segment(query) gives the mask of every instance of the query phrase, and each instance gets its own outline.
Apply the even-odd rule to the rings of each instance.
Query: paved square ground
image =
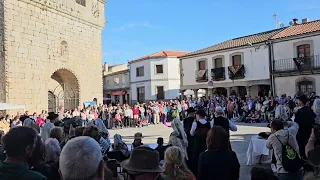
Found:
[[[246,180],[250,179],[250,173],[251,167],[246,166],[247,158],[247,150],[251,136],[256,135],[260,132],[267,132],[271,130],[266,127],[267,123],[258,123],[254,124],[238,123],[238,132],[231,132],[231,138],[232,146],[233,150],[237,153],[237,156],[241,165],[240,174],[240,180]],[[165,126],[161,124],[162,125],[152,125],[147,127],[141,128],[117,129],[119,130],[109,130],[110,134],[111,141],[113,142],[113,135],[117,133],[122,135],[123,139],[127,144],[131,144],[133,141],[133,136],[136,132],[140,132],[144,135],[143,144],[156,144],[157,138],[162,136],[167,144],[169,136],[172,131],[172,129]],[[267,167],[269,165],[263,165]]]

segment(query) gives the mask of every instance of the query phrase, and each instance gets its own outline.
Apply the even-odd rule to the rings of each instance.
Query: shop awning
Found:
[[[23,105],[7,104],[8,103],[0,103],[0,110],[7,110],[20,109],[25,111],[25,106]]]

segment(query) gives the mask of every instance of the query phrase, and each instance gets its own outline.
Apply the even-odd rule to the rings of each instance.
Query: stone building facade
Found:
[[[77,107],[86,101],[96,100],[102,103],[102,76],[100,68],[102,60],[101,45],[101,32],[104,27],[105,22],[104,15],[104,6],[105,2],[102,0],[2,0],[0,3],[0,40],[1,50],[0,73],[0,102],[25,105],[27,110],[31,112],[38,112],[42,110],[55,111],[59,108],[68,109]]]

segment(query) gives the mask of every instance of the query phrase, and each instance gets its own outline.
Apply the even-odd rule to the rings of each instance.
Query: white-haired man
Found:
[[[104,180],[104,167],[103,158],[101,152],[101,148],[97,141],[90,137],[84,136],[80,136],[82,137],[77,137],[69,140],[62,150],[60,156],[59,165],[60,169],[59,171],[61,175],[62,179],[76,179],[97,180]]]

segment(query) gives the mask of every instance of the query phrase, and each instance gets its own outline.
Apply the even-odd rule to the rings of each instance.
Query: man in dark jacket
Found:
[[[4,162],[0,162],[0,179],[3,180],[46,180],[47,178],[41,174],[37,172],[29,170],[29,168],[26,162],[28,157],[31,157],[36,144],[37,139],[37,135],[35,131],[31,128],[25,127],[18,127],[11,129],[2,139],[5,152],[6,150],[7,157]]]
[[[228,119],[224,117],[224,112],[222,108],[221,107],[217,107],[215,110],[215,113],[216,117],[213,121],[213,126],[222,126],[220,127],[224,128],[230,138],[230,134],[229,130],[233,131],[237,131],[237,126],[229,120]],[[230,141],[229,143],[229,147],[231,151],[232,150]]]
[[[297,98],[297,100],[298,106],[301,107],[297,112],[295,116],[295,122],[299,125],[299,129],[296,137],[299,147],[300,154],[303,158],[307,157],[305,155],[305,148],[308,142],[308,140],[311,134],[313,125],[315,121],[314,122],[315,115],[309,106],[306,106],[307,101],[307,97],[304,95],[303,95]]]
[[[192,151],[194,147],[193,137],[191,136],[190,132],[192,125],[195,120],[195,109],[192,107],[191,107],[187,109],[187,111],[188,117],[183,120],[183,125],[185,132],[187,136],[188,143],[187,152],[189,159],[192,159]],[[191,162],[189,161],[187,161],[187,163],[190,169]]]

